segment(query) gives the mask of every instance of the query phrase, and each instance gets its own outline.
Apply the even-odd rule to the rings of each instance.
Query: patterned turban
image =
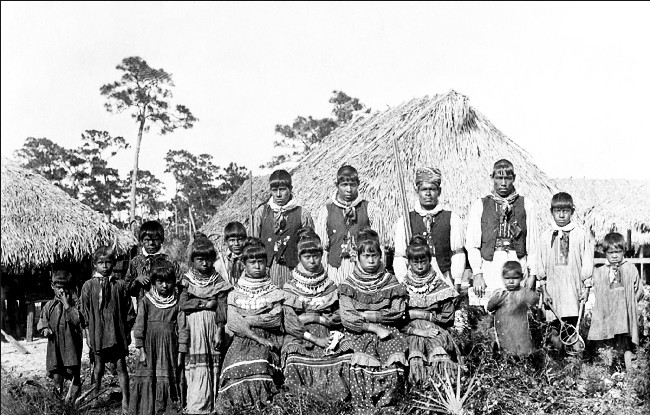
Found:
[[[426,182],[435,183],[440,187],[441,181],[441,173],[439,169],[432,167],[423,167],[417,169],[415,177],[415,183],[417,188],[422,182]]]

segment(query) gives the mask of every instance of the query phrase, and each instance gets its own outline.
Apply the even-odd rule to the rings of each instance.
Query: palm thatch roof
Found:
[[[404,172],[409,202],[411,207],[417,203],[417,196],[414,190],[413,179],[416,169],[422,166],[437,166],[443,173],[441,203],[464,218],[474,200],[489,193],[492,187],[490,176],[495,161],[506,158],[514,164],[517,175],[515,185],[519,193],[531,199],[538,209],[535,218],[543,229],[549,226],[551,218],[547,206],[556,189],[553,183],[535,164],[529,154],[501,132],[484,116],[469,104],[467,97],[454,91],[446,94],[417,98],[388,110],[357,119],[328,136],[323,143],[309,153],[292,173],[295,194],[312,213],[330,198],[335,190],[334,183],[336,171],[341,165],[348,163],[356,167],[361,179],[360,193],[381,207],[386,226],[391,227],[401,214],[395,158],[393,152],[393,137],[398,136],[400,157]],[[230,220],[248,221],[249,208],[248,181],[221,207],[218,212],[202,229],[207,234],[221,234],[225,224]],[[268,198],[268,177],[256,177],[253,184],[253,204],[257,206]],[[391,245],[393,236],[389,234],[385,242]]]
[[[567,192],[572,195],[577,210],[584,212],[584,224],[594,232],[598,241],[602,240],[607,233],[614,231],[622,233],[625,237],[628,229],[632,231],[631,237],[633,245],[645,245],[650,244],[650,181],[644,180],[609,179],[588,179],[569,178],[554,180],[558,190]]]
[[[48,265],[60,259],[79,260],[93,252],[99,245],[111,245],[117,240],[118,250],[126,250],[136,242],[133,236],[106,222],[101,214],[73,198],[38,174],[25,169],[3,158],[1,168],[1,265],[9,270],[16,272]]]

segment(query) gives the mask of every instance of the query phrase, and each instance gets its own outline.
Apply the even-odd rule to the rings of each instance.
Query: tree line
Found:
[[[175,180],[174,195],[170,201],[163,198],[165,188],[161,180],[148,170],[139,169],[139,153],[143,136],[153,128],[160,134],[173,133],[177,128],[190,129],[198,120],[185,105],[172,103],[174,85],[171,74],[162,69],[151,68],[141,57],[127,57],[115,68],[122,73],[120,80],[100,86],[100,94],[106,97],[105,108],[110,113],[127,113],[136,121],[137,135],[135,140],[133,169],[122,178],[118,170],[108,166],[109,159],[132,146],[124,137],[111,135],[107,130],[86,130],[81,135],[81,145],[76,148],[66,148],[45,137],[28,137],[22,147],[14,153],[23,166],[42,175],[73,197],[106,216],[109,222],[124,228],[138,218],[166,220],[172,230],[198,228],[216,213],[217,208],[242,185],[248,176],[248,169],[233,162],[223,168],[214,164],[212,155],[206,154],[195,155],[185,150],[169,150],[164,159],[166,173],[171,173]],[[335,89],[328,102],[332,104],[332,117],[319,118],[298,116],[291,125],[276,124],[275,131],[281,138],[274,141],[274,147],[282,148],[284,152],[259,168],[272,168],[288,161],[298,161],[307,154],[335,129],[351,121],[356,114],[367,114],[371,110],[357,99]]]

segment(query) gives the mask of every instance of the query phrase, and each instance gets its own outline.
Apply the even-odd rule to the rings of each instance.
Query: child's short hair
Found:
[[[150,280],[152,284],[157,280],[170,281],[175,282],[176,278],[174,265],[169,261],[165,259],[161,258],[154,261],[151,268]]]
[[[324,250],[323,249],[322,243],[320,238],[311,227],[303,227],[298,231],[297,236],[297,244],[298,256],[306,253],[311,254],[323,254]]]
[[[612,249],[619,249],[623,251],[627,250],[626,249],[626,242],[624,237],[621,233],[613,232],[607,234],[604,238],[602,245],[605,253]]]
[[[503,278],[512,273],[518,274],[518,278],[523,278],[523,272],[521,264],[517,261],[507,261],[503,266],[502,274]]]
[[[262,241],[258,238],[252,237],[248,237],[244,244],[241,256],[243,262],[245,262],[249,259],[262,259],[267,260],[267,256],[265,247]]]
[[[373,230],[369,227],[365,227],[359,231],[357,241],[357,250],[358,254],[365,253],[376,253],[382,255],[381,246],[377,232]]]
[[[407,246],[407,260],[417,260],[426,259],[431,260],[432,256],[431,250],[427,242],[426,238],[421,235],[416,235],[411,238],[408,248]]]
[[[52,280],[51,282],[53,286],[68,287],[72,286],[72,277],[71,273],[65,270],[56,270],[52,275]]]
[[[359,184],[360,181],[357,170],[353,167],[349,165],[344,165],[338,169],[337,173],[337,177],[336,184],[337,186],[342,183],[346,182],[350,182]]]
[[[112,260],[113,263],[117,262],[116,261],[116,254],[113,248],[105,245],[98,247],[95,251],[93,255],[93,263],[97,262],[99,258],[103,257],[107,257]]]
[[[506,159],[501,159],[496,162],[493,167],[493,171],[490,177],[494,178],[497,175],[510,176],[510,175],[514,176],[515,175],[514,171],[514,167],[512,163]]]
[[[570,209],[573,213],[575,210],[574,202],[571,195],[565,192],[559,192],[552,197],[551,202],[551,211],[554,209]]]
[[[285,186],[292,190],[292,179],[290,173],[285,170],[280,169],[273,171],[269,178],[269,187],[271,188]]]
[[[163,241],[165,236],[164,233],[164,229],[162,225],[157,221],[145,221],[141,226],[138,235],[138,239],[141,243],[146,235],[152,238],[159,238]]]
[[[227,224],[224,229],[224,239],[226,240],[233,237],[246,238],[247,236],[246,229],[243,224],[237,221],[234,221]]]
[[[207,257],[214,260],[216,259],[216,251],[213,243],[203,233],[197,232],[194,235],[194,239],[190,246],[189,259],[191,263],[194,258],[198,256]]]

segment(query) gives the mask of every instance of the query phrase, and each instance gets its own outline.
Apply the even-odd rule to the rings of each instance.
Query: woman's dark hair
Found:
[[[224,229],[224,239],[226,240],[233,237],[246,238],[247,236],[246,229],[242,223],[235,221],[227,223]]]
[[[190,247],[190,263],[197,256],[207,257],[213,260],[217,259],[216,258],[216,251],[214,245],[203,233],[198,232],[194,234],[194,239]]]
[[[605,236],[602,244],[603,250],[606,254],[610,249],[619,249],[625,252],[626,250],[626,242],[624,237],[621,233],[612,232]]]
[[[373,230],[369,227],[365,227],[359,231],[357,239],[357,250],[358,254],[365,253],[376,253],[382,255],[381,246],[377,232]]]
[[[157,221],[148,221],[143,223],[140,227],[138,235],[138,239],[141,243],[146,235],[152,238],[159,238],[164,241],[165,234],[163,226]]]
[[[174,265],[169,261],[165,259],[157,259],[152,263],[150,278],[151,284],[153,284],[158,280],[169,281],[176,282],[176,278]]]
[[[414,235],[411,239],[406,251],[407,259],[410,260],[415,260],[426,259],[431,260],[433,255],[425,237],[421,235]]]
[[[574,202],[571,195],[565,192],[559,192],[552,197],[551,202],[551,212],[554,209],[570,209],[573,213],[575,210]]]
[[[243,248],[241,257],[243,262],[245,262],[249,259],[262,259],[267,260],[267,256],[265,246],[259,238],[252,237],[248,237],[245,242]]]
[[[323,254],[323,247],[320,238],[311,227],[303,227],[298,231],[297,236],[297,244],[298,256],[306,253],[313,254]]]

